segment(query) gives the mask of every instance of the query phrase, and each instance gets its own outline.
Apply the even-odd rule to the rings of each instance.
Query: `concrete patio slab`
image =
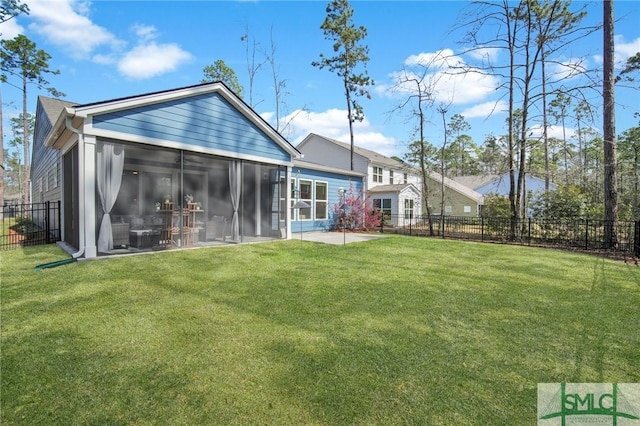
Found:
[[[353,233],[351,232],[344,233],[340,232],[331,232],[315,231],[313,232],[304,232],[301,237],[300,232],[292,234],[292,239],[301,239],[307,241],[319,242],[329,244],[340,245],[366,241],[379,238],[383,238],[386,236],[379,234]]]

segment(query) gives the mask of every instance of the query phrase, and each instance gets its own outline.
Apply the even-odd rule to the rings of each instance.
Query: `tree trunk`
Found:
[[[22,90],[23,100],[23,112],[22,110],[23,118],[23,148],[24,154],[23,193],[23,203],[27,205],[31,203],[30,190],[30,166],[29,143],[30,134],[29,133],[27,111],[27,77],[23,73],[23,85]]]
[[[618,244],[616,225],[618,217],[618,208],[616,184],[616,149],[615,116],[614,41],[614,23],[613,0],[603,0],[604,10],[603,16],[604,25],[603,56],[604,60],[603,67],[603,96],[604,166],[603,187],[604,191],[605,223],[605,244],[607,248],[616,248]]]
[[[544,150],[544,162],[545,178],[544,176],[545,185],[544,189],[545,193],[549,191],[550,183],[549,158],[549,150],[548,127],[547,97],[546,88],[546,59],[543,48],[541,59],[542,87],[543,116],[543,128]]]
[[[354,171],[354,141],[353,124],[351,104],[351,93],[348,86],[347,76],[345,74],[344,83],[345,91],[347,103],[347,108],[349,125],[350,139],[350,170]]]

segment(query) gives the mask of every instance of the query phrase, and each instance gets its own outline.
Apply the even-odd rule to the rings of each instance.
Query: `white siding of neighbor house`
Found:
[[[391,223],[395,226],[409,225],[409,222],[416,223],[416,219],[421,215],[421,199],[420,194],[410,187],[408,187],[401,191],[373,192],[375,193],[370,194],[370,199],[391,199]],[[404,203],[406,199],[410,199],[414,200],[414,214],[412,220],[404,217]]]
[[[332,143],[328,143],[324,138],[316,135],[312,135],[298,147],[304,155],[303,159],[314,163],[345,170],[351,170],[351,155],[350,150]],[[368,173],[368,160],[355,152],[354,154],[354,172],[364,173]]]
[[[372,188],[376,186],[390,184],[390,173],[393,169],[393,184],[397,185],[400,184],[404,184],[404,173],[407,173],[407,183],[412,184],[419,188],[421,180],[419,176],[413,173],[409,172],[404,168],[393,168],[386,165],[371,163],[369,163],[367,170],[367,188]],[[383,177],[382,182],[374,182],[373,173],[375,167],[381,167],[383,170]]]

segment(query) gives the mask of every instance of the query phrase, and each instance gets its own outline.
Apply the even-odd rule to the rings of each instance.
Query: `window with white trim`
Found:
[[[373,166],[373,182],[383,183],[382,182],[383,174],[383,170],[381,167]]]
[[[405,219],[413,219],[414,215],[414,200],[412,199],[405,199],[404,202],[404,215]]]
[[[464,213],[471,213],[471,206],[464,206]]]
[[[391,199],[385,198],[387,199],[375,199],[374,197],[373,202],[373,206],[380,211],[385,219],[389,219],[391,214]]]
[[[405,173],[403,175],[403,183],[406,184],[407,184],[408,180],[408,175],[409,174]]]
[[[452,211],[452,206],[448,205],[449,206],[445,206],[445,213],[451,213]]]
[[[315,220],[322,220],[327,219],[328,215],[328,182],[315,181]]]
[[[394,174],[393,170],[390,170],[389,173],[389,184],[393,185],[394,183]]]
[[[299,179],[299,192],[300,190],[299,200],[304,202],[310,207],[306,207],[297,209],[299,213],[299,220],[312,220],[312,207],[313,203],[312,198],[312,181],[305,179]]]

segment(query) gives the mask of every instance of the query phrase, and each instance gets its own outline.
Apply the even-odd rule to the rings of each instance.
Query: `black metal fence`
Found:
[[[50,202],[27,204],[14,204],[4,205],[1,207],[0,250],[6,250],[26,246],[38,245],[54,243],[61,240],[61,220],[60,201]]]
[[[510,218],[493,218],[442,216],[424,217],[409,219],[402,216],[386,215],[384,223],[380,228],[381,232],[393,233],[416,236],[431,236],[435,237],[519,244],[548,246],[589,251],[608,251],[640,257],[640,221],[624,221],[610,222],[599,220],[578,220],[572,219],[544,220],[527,218],[514,223]],[[616,235],[616,241],[607,238],[611,235]]]

